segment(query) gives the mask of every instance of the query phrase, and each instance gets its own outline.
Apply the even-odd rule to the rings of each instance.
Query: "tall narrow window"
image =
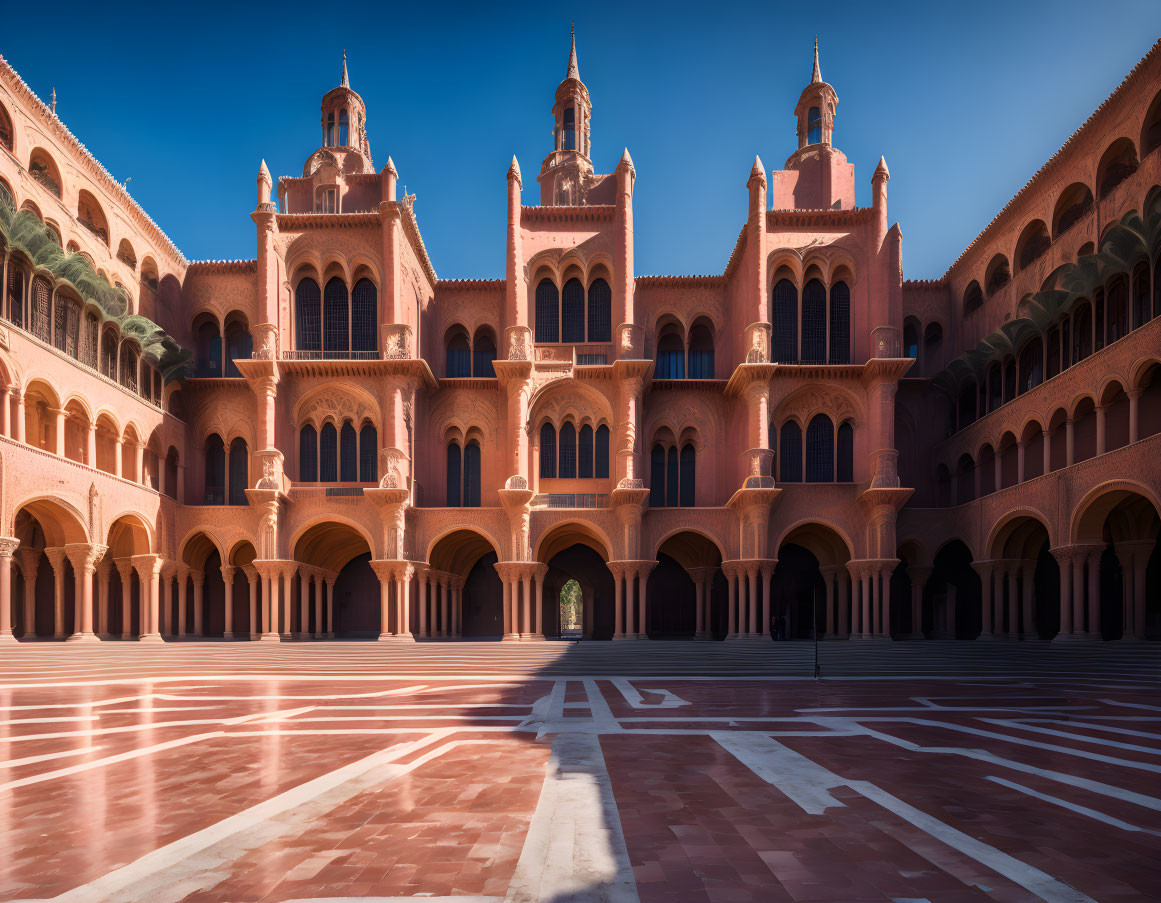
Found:
[[[656,508],[665,507],[666,501],[665,483],[666,475],[666,450],[659,442],[652,447],[650,457],[650,485],[649,506]]]
[[[321,297],[319,286],[313,279],[307,278],[300,281],[296,289],[296,346],[299,351],[318,351],[322,350],[320,309]]]
[[[98,365],[100,330],[100,322],[97,316],[91,312],[85,315],[85,327],[83,337],[83,349],[81,362],[96,370]]]
[[[592,342],[611,342],[611,290],[608,284],[604,279],[598,278],[590,285],[588,293],[588,334],[587,341]]]
[[[1019,364],[1019,390],[1021,394],[1034,388],[1042,382],[1043,371],[1042,366],[1043,362],[1042,347],[1040,338],[1034,338],[1026,345],[1021,354]]]
[[[567,281],[564,285],[562,299],[562,342],[569,343],[585,342],[585,295],[583,287],[579,280],[574,278]]]
[[[904,325],[904,337],[903,341],[904,349],[904,356],[913,359],[917,359],[918,355],[918,330],[916,324],[909,319]]]
[[[853,468],[853,427],[849,421],[842,423],[837,432],[837,447],[836,451],[837,467],[837,481],[847,483],[854,481]]]
[[[807,143],[813,145],[821,142],[822,125],[820,108],[811,106],[808,112],[807,126],[808,130]]]
[[[657,341],[657,357],[654,376],[658,379],[683,379],[685,375],[685,348],[681,336],[670,326]]]
[[[539,455],[540,455],[539,475],[541,479],[555,478],[557,473],[556,464],[556,431],[552,424],[545,422],[540,429]]]
[[[679,471],[678,450],[674,447],[669,447],[666,453],[666,468],[665,483],[666,489],[665,498],[667,507],[677,507],[679,502]]]
[[[580,429],[578,448],[578,477],[582,479],[592,478],[594,474],[593,467],[593,447],[594,435],[592,426],[586,424]]]
[[[802,436],[801,429],[796,421],[787,421],[781,429],[779,451],[779,457],[781,462],[780,477],[781,482],[802,482]]]
[[[326,283],[323,301],[323,351],[335,354],[346,352],[350,349],[349,332],[349,308],[347,287],[340,278],[334,277]]]
[[[1077,306],[1073,315],[1073,347],[1072,362],[1076,363],[1088,357],[1092,352],[1092,306],[1086,302]]]
[[[343,147],[349,146],[349,119],[347,109],[340,110],[339,119],[338,146]]]
[[[473,344],[472,355],[472,375],[478,378],[495,378],[494,362],[496,358],[496,346],[491,334],[482,330],[477,330]]]
[[[1061,332],[1058,327],[1054,327],[1049,330],[1047,340],[1046,371],[1046,378],[1050,379],[1059,374],[1060,370]]]
[[[123,342],[120,359],[120,384],[134,393],[138,391],[138,359],[134,350],[127,342]]]
[[[535,328],[535,341],[539,343],[555,343],[559,341],[559,295],[555,284],[547,279],[543,279],[537,286],[536,292],[535,313],[536,317]]]
[[[462,503],[461,485],[462,459],[461,446],[456,442],[451,442],[447,448],[447,465],[446,469],[447,495],[446,507],[460,507]]]
[[[809,423],[806,436],[806,482],[834,482],[834,433],[832,421],[825,414],[817,414]]]
[[[319,482],[338,482],[338,431],[334,423],[328,422],[321,428],[319,440]]]
[[[466,333],[457,329],[447,342],[445,357],[445,377],[450,378],[465,378],[471,376],[471,354]]]
[[[356,482],[358,478],[358,468],[357,435],[352,422],[348,420],[344,422],[340,432],[340,482]]]
[[[51,285],[45,277],[37,276],[33,279],[30,303],[32,332],[35,337],[47,343],[51,341],[51,324],[50,311]]]
[[[594,476],[599,479],[607,479],[610,473],[609,468],[609,451],[610,431],[607,425],[602,424],[597,429],[595,435],[594,468]]]
[[[1147,265],[1142,264],[1135,270],[1134,277],[1133,328],[1139,327],[1151,319],[1151,315],[1148,277],[1149,273]]]
[[[1017,383],[1016,365],[1014,360],[1010,359],[1004,366],[1004,401],[1005,403],[1015,398],[1016,395]]]
[[[355,283],[351,295],[351,347],[352,351],[372,352],[377,349],[378,316],[377,309],[377,290],[375,284],[367,278],[362,278]]]
[[[812,279],[804,286],[802,300],[802,323],[801,360],[807,363],[823,363],[826,359],[826,291],[820,280]]]
[[[15,326],[23,328],[24,324],[24,310],[25,276],[23,270],[10,259],[8,269],[8,299],[7,312],[8,318]]]
[[[315,427],[311,424],[306,424],[300,429],[299,444],[299,479],[303,482],[317,482],[319,478],[318,467],[318,436]]]
[[[112,330],[107,330],[102,337],[101,374],[111,379],[117,379],[117,340],[116,333]]]
[[[713,336],[709,326],[702,322],[696,322],[691,329],[689,337],[688,368],[689,379],[713,379],[715,375],[715,356]]]
[[[333,110],[332,112],[328,113],[325,140],[325,146],[334,146],[335,142],[335,118]]]
[[[199,377],[222,377],[222,347],[221,340],[216,322],[212,320],[206,320],[198,326],[195,338],[195,374]]]
[[[359,435],[359,482],[368,483],[375,483],[378,479],[377,465],[378,453],[377,431],[374,425],[367,423],[362,426]]]
[[[575,112],[574,108],[570,107],[563,110],[563,150],[576,150]]]
[[[222,438],[217,434],[213,434],[207,440],[205,448],[205,484],[204,505],[220,505],[225,504],[225,488],[226,482],[225,463],[225,450]]]
[[[829,359],[831,363],[850,363],[850,290],[845,281],[838,281],[831,287],[830,298],[830,352]]]
[[[1124,277],[1118,277],[1111,285],[1108,292],[1107,327],[1107,342],[1111,344],[1121,338],[1129,331],[1128,316],[1128,288]]]
[[[692,443],[687,443],[680,451],[680,480],[679,503],[681,507],[693,507],[695,503],[695,474],[696,452]]]
[[[771,297],[771,309],[773,325],[773,358],[774,362],[793,363],[798,361],[797,340],[797,291],[793,283],[786,279],[782,279],[774,287]]]
[[[228,505],[244,505],[248,503],[245,492],[248,485],[248,452],[247,445],[244,439],[238,437],[231,442],[229,456],[229,494]]]
[[[577,440],[575,427],[570,421],[566,421],[559,430],[559,477],[563,479],[577,478]]]
[[[481,449],[479,443],[474,439],[469,441],[464,451],[463,504],[467,507],[481,507]]]

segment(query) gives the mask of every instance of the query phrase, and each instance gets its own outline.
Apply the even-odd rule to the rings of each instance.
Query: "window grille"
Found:
[[[1143,265],[1134,273],[1134,305],[1133,328],[1138,327],[1148,322],[1151,318],[1148,277],[1148,267]]]
[[[590,366],[607,365],[608,361],[607,355],[602,353],[578,353],[576,358],[578,366]]]
[[[609,447],[610,431],[607,425],[602,425],[597,428],[595,435],[595,452],[594,457],[595,461],[594,472],[595,477],[599,479],[607,479],[609,475]]]
[[[229,496],[228,505],[244,505],[248,503],[245,492],[248,485],[248,452],[246,442],[240,438],[235,438],[230,446],[229,461]]]
[[[464,464],[463,491],[465,507],[481,507],[481,450],[478,442],[474,441],[469,442],[464,451]]]
[[[662,379],[685,379],[685,349],[680,336],[674,332],[667,332],[659,339],[657,357],[655,368],[655,378]]]
[[[688,361],[688,374],[690,379],[714,379],[715,355],[712,333],[705,325],[697,324],[691,329],[690,334]]]
[[[593,430],[591,426],[586,424],[581,429],[579,434],[578,455],[578,477],[584,479],[593,477]]]
[[[322,347],[321,342],[320,309],[320,292],[318,284],[311,278],[301,280],[296,290],[296,346],[298,350],[311,351],[320,351]]]
[[[576,145],[575,116],[575,112],[573,108],[569,107],[563,111],[563,150],[576,150]]]
[[[577,478],[577,440],[575,426],[570,422],[565,422],[559,432],[559,477],[565,479]]]
[[[458,443],[452,441],[447,448],[447,499],[446,503],[447,507],[460,507],[462,502],[461,495],[461,472],[462,460],[461,449]]]
[[[377,430],[372,424],[368,423],[361,428],[359,436],[359,482],[373,483],[378,481],[377,462],[378,455]]]
[[[303,482],[317,482],[319,478],[318,467],[318,437],[317,432],[313,425],[307,424],[301,428],[299,440],[299,479]]]
[[[117,373],[117,341],[115,335],[112,331],[107,331],[104,335],[102,341],[102,351],[101,374],[111,379],[116,379]]]
[[[466,335],[458,331],[449,341],[446,349],[445,364],[446,378],[463,378],[471,376],[471,353]]]
[[[997,363],[989,367],[987,378],[988,386],[988,412],[995,410],[1002,405],[1003,397],[1001,374],[1001,366]]]
[[[540,431],[540,460],[539,475],[541,479],[556,478],[556,431],[551,423],[544,423]]]
[[[376,351],[378,346],[377,337],[378,328],[377,291],[375,284],[364,277],[355,283],[351,296],[351,320],[352,326],[351,345],[352,351]]]
[[[544,279],[538,285],[536,291],[536,308],[535,341],[539,343],[554,343],[559,341],[558,303],[559,299],[557,288],[550,280]]]
[[[810,107],[808,113],[808,130],[807,143],[813,145],[821,142],[821,138],[822,126],[820,109],[817,107]]]
[[[335,136],[334,132],[335,122],[334,112],[333,111],[328,114],[327,121],[325,142],[326,146],[334,146],[335,140]]]
[[[81,359],[84,364],[96,370],[98,363],[98,351],[100,336],[100,323],[96,315],[90,313],[85,315],[85,327],[83,341],[83,347]]]
[[[837,471],[836,480],[841,483],[849,483],[854,481],[853,470],[853,427],[848,421],[839,426],[837,433]]]
[[[347,352],[350,348],[349,333],[349,313],[348,294],[346,286],[338,277],[334,277],[325,285],[323,304],[323,351],[334,354]]]
[[[665,507],[666,499],[665,488],[666,466],[666,455],[664,447],[656,443],[651,450],[650,459],[650,488],[649,505],[656,508]]]
[[[250,333],[240,325],[236,325],[227,332],[226,346],[225,377],[240,377],[241,373],[235,363],[236,360],[244,360],[252,358],[253,346],[253,339]]]
[[[1020,358],[1019,373],[1020,385],[1019,389],[1021,393],[1026,392],[1040,384],[1042,380],[1042,347],[1039,339],[1033,339],[1025,346]]]
[[[1126,283],[1122,278],[1118,278],[1109,289],[1108,300],[1108,312],[1107,316],[1108,330],[1107,340],[1110,344],[1124,336],[1128,330],[1127,322],[1128,318],[1128,296]]]
[[[571,279],[564,285],[562,303],[562,334],[561,341],[565,343],[579,343],[585,341],[585,293],[580,281],[576,279]]]
[[[826,361],[826,294],[825,289],[820,281],[812,279],[804,286],[802,300],[802,317],[801,360],[807,363],[821,363]]]
[[[1049,379],[1059,374],[1060,370],[1061,333],[1059,328],[1053,327],[1048,334],[1048,348],[1046,366],[1046,377]]]
[[[205,449],[205,490],[204,505],[220,505],[225,504],[225,452],[223,440],[218,434],[212,434],[207,441]]]
[[[686,444],[680,451],[680,482],[679,503],[681,507],[693,507],[695,503],[695,475],[696,453],[693,444]]]
[[[679,469],[678,452],[676,448],[671,447],[667,451],[666,476],[665,480],[666,492],[665,498],[667,507],[677,507],[679,500]]]
[[[1076,363],[1088,357],[1092,352],[1092,307],[1086,303],[1079,306],[1073,316],[1073,328],[1074,336],[1072,362]]]
[[[844,281],[838,281],[831,287],[830,300],[830,338],[829,359],[831,363],[845,364],[850,362],[850,289]]]
[[[339,122],[338,145],[342,147],[349,146],[349,120],[347,110],[344,109],[340,111]]]
[[[333,423],[327,422],[320,431],[319,454],[319,482],[338,482],[338,431]]]
[[[136,393],[138,386],[137,356],[132,348],[127,345],[123,345],[122,349],[120,367],[120,380],[122,385]]]
[[[10,260],[8,274],[8,303],[7,308],[9,321],[18,327],[24,328],[24,295],[25,277],[24,272]]]
[[[589,288],[588,297],[588,342],[593,343],[611,341],[611,290],[607,282],[603,279],[597,278]]]
[[[1004,401],[1006,402],[1015,398],[1017,386],[1015,362],[1010,360],[1004,367]]]
[[[496,350],[495,343],[489,335],[477,333],[472,353],[472,372],[475,377],[482,378],[495,378],[495,373],[493,363],[496,357]]]
[[[801,429],[796,421],[788,421],[781,429],[779,452],[779,456],[781,463],[780,477],[781,482],[802,482],[802,436]]]
[[[818,414],[809,423],[806,436],[806,482],[834,482],[834,433],[832,421],[825,414]]]
[[[771,307],[773,326],[773,361],[794,363],[798,361],[797,344],[797,289],[788,279],[782,279],[774,287],[771,298]]]
[[[31,299],[31,314],[32,331],[35,337],[47,343],[51,341],[51,325],[50,308],[51,288],[49,283],[43,276],[38,276],[33,279]]]
[[[340,482],[358,482],[358,467],[357,434],[350,420],[343,423],[340,433]]]

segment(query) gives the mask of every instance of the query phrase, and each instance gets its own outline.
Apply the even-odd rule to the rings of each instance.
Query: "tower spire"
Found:
[[[575,41],[575,23],[573,23],[572,28],[571,48],[567,72],[566,73],[566,79],[573,79],[580,80]]]
[[[349,88],[349,81],[347,63],[347,56],[345,50],[343,51],[342,74],[340,86],[344,88]],[[817,69],[817,62],[816,67]]]
[[[814,43],[814,51],[813,70],[811,82],[813,84],[821,83],[822,81],[820,71],[818,45],[818,38],[816,35]]]

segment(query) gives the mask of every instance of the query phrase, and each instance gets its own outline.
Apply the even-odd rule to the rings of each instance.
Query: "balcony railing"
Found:
[[[582,509],[592,509],[608,507],[608,495],[597,493],[540,493],[533,498],[532,507],[538,508],[561,509],[577,508]]]
[[[333,351],[323,350],[319,351],[311,350],[290,350],[282,352],[281,359],[288,361],[355,360],[365,361],[381,359],[382,355],[379,351],[361,351],[341,350]]]

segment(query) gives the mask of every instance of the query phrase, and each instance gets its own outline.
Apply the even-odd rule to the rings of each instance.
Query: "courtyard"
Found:
[[[811,643],[421,643],[402,645],[349,642],[319,644],[172,643],[159,646],[27,644],[5,648],[0,678],[0,900],[135,901],[340,901],[344,900],[543,901],[1123,901],[1161,898],[1161,650],[1145,644],[822,643],[816,655]]]

